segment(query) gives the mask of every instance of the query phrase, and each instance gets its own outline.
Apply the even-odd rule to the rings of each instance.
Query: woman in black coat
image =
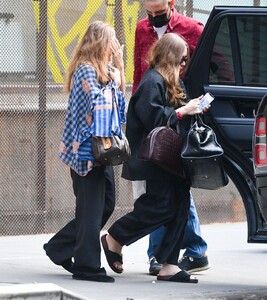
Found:
[[[156,127],[165,125],[171,115],[171,126],[175,127],[178,122],[183,135],[189,123],[190,117],[187,116],[200,113],[200,100],[202,96],[185,103],[186,97],[179,83],[180,62],[186,45],[185,41],[175,33],[167,33],[152,47],[149,57],[149,68],[143,77],[136,91],[130,101],[127,116],[126,133],[132,152],[131,159],[123,167],[122,177],[129,180],[146,180],[146,193],[140,196],[135,202],[133,211],[127,214],[115,222],[109,229],[107,235],[103,235],[101,240],[108,263],[112,270],[118,273],[123,273],[121,249],[125,245],[129,245],[163,225],[167,228],[161,242],[158,246],[155,255],[158,262],[163,264],[163,267],[158,275],[156,280],[197,283],[197,279],[191,279],[189,274],[185,271],[181,271],[177,265],[178,258],[182,243],[190,205],[190,183],[185,180],[171,174],[158,167],[137,158],[138,152],[142,142],[150,131]]]

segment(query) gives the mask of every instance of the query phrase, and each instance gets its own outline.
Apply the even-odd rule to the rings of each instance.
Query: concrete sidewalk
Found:
[[[146,252],[148,243],[147,236],[123,250],[125,272],[121,275],[113,273],[109,268],[102,253],[102,262],[109,275],[115,276],[115,283],[99,283],[73,280],[70,274],[62,268],[53,264],[45,255],[42,246],[52,235],[12,236],[0,237],[0,293],[9,286],[10,290],[19,284],[51,283],[87,299],[115,300],[164,299],[267,299],[267,244],[247,244],[247,223],[229,223],[225,224],[202,225],[202,233],[208,243],[208,253],[211,269],[194,275],[199,279],[199,284],[189,284],[162,282],[157,282],[155,277],[147,275],[148,269]]]

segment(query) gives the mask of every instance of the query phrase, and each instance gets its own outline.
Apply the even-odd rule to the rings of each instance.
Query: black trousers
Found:
[[[46,246],[46,253],[53,262],[60,265],[74,256],[74,262],[72,269],[74,274],[92,275],[101,274],[106,274],[105,269],[101,267],[101,261],[100,232],[103,227],[113,212],[115,205],[115,189],[113,167],[94,167],[85,177],[80,176],[71,169],[71,175],[73,182],[73,188],[76,199],[75,219],[71,221],[50,239]]]
[[[161,263],[177,264],[178,259],[183,240],[184,233],[188,218],[190,203],[190,193],[189,195],[190,186],[185,181],[178,178],[165,176],[162,180],[146,180],[146,193],[140,196],[135,202],[133,211],[120,218],[112,225],[108,231],[111,236],[121,245],[129,245],[163,225],[167,228],[161,242],[154,253],[157,260]]]

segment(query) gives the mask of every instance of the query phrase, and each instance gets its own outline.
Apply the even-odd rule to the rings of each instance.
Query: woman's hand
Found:
[[[124,54],[124,45],[120,45],[119,41],[116,39],[114,39],[111,44],[111,48],[112,50],[114,63],[115,67],[121,71],[124,67],[123,52]]]
[[[203,96],[201,96],[199,97],[191,100],[184,106],[183,106],[176,110],[177,111],[178,111],[183,115],[193,115],[201,113],[202,111],[200,107],[200,101]]]
[[[113,59],[115,67],[110,73],[111,78],[115,81],[124,95],[125,95],[126,88],[124,70],[124,61],[123,59],[124,45],[120,45],[119,41],[116,39],[114,39],[111,44],[111,47],[113,55]]]
[[[210,107],[210,105],[209,105],[202,110],[201,107],[201,100],[203,97],[203,95],[200,96],[194,99],[192,99],[184,106],[183,106],[176,110],[176,112],[180,112],[183,115],[192,115],[199,114],[203,112],[206,112]]]

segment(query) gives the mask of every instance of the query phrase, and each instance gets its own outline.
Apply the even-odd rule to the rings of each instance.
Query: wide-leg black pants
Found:
[[[101,250],[99,237],[101,230],[109,218],[113,211],[115,206],[115,189],[113,167],[94,167],[85,177],[80,176],[71,169],[71,175],[73,183],[73,188],[76,199],[75,219],[71,221],[50,239],[45,248],[47,254],[53,262],[60,265],[74,256],[74,263],[71,270],[75,274],[89,275],[102,274],[106,274],[105,269],[101,267]]]
[[[190,203],[190,195],[189,193],[190,187],[186,181],[170,176],[165,176],[160,180],[146,180],[146,193],[140,196],[135,202],[133,211],[120,218],[112,225],[108,231],[111,236],[121,245],[129,245],[163,225],[167,228],[161,242],[156,249],[155,256],[160,263],[177,264],[178,259],[183,240],[184,233],[188,218]]]

